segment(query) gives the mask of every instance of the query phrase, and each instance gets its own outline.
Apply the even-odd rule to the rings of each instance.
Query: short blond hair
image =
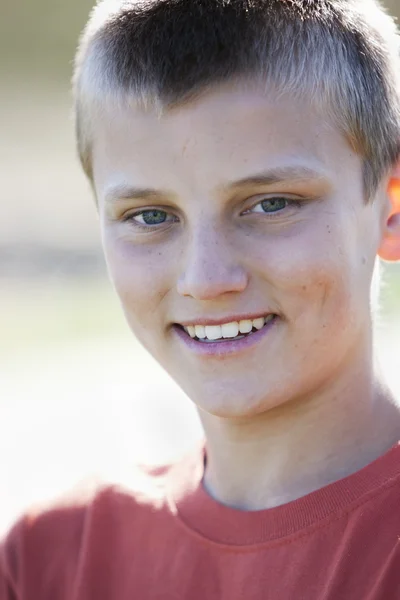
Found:
[[[82,36],[75,62],[74,87],[76,127],[79,156],[85,173],[92,180],[93,115],[105,105],[118,107],[134,101],[163,110],[184,102],[213,85],[238,77],[255,77],[279,90],[299,95],[317,103],[343,132],[353,147],[364,159],[364,181],[367,198],[372,196],[383,177],[398,159],[400,152],[400,133],[399,38],[394,21],[376,0],[102,0],[95,7]]]

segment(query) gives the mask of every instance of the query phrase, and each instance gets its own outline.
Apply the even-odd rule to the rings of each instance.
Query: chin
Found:
[[[184,390],[199,410],[214,416],[222,418],[251,418],[277,407],[279,403],[267,393],[263,390],[256,390],[252,391],[248,389],[239,394],[237,388],[230,385],[221,390],[221,388],[213,389],[209,386],[202,390]]]

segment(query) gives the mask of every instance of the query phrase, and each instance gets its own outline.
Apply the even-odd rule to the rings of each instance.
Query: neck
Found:
[[[201,411],[200,415],[207,442],[207,461],[204,478],[204,485],[209,494],[225,505],[242,510],[260,510],[285,504],[356,472],[389,450],[400,438],[400,413],[390,393],[374,374],[369,360],[356,369],[349,367],[331,383],[306,398],[294,398],[281,406],[247,419],[224,419]]]

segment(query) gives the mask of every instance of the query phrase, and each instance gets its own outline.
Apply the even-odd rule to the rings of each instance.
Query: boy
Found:
[[[400,411],[374,367],[370,301],[371,280],[377,255],[386,260],[400,259],[400,199],[397,165],[400,152],[399,49],[395,25],[374,0],[154,0],[139,2],[100,2],[84,34],[76,64],[75,88],[78,144],[83,166],[95,190],[108,269],[132,331],[196,404],[204,428],[205,443],[176,464],[145,473],[132,484],[100,486],[90,493],[20,519],[8,536],[2,548],[1,600],[165,599],[384,600],[400,599]]]

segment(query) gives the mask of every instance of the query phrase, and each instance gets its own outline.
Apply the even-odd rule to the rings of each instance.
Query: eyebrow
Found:
[[[162,195],[166,195],[166,193],[156,189],[148,188],[144,188],[136,187],[125,184],[117,184],[117,185],[110,187],[107,191],[105,195],[105,201],[111,203],[120,200],[143,199],[153,198],[153,197]]]
[[[304,166],[292,166],[288,167],[280,167],[269,170],[234,181],[224,185],[223,187],[229,189],[234,189],[240,187],[244,187],[260,185],[271,185],[290,182],[291,181],[308,181],[318,179],[320,180],[326,177],[324,173]]]
[[[296,166],[292,167],[280,167],[265,171],[223,184],[220,188],[224,191],[231,191],[239,188],[255,186],[270,186],[275,184],[299,181],[321,180],[326,177],[324,173],[304,166]],[[170,196],[173,194],[167,190],[163,190],[152,188],[142,188],[124,184],[118,184],[109,188],[105,195],[105,201],[111,203],[120,200],[148,199],[163,196]]]

